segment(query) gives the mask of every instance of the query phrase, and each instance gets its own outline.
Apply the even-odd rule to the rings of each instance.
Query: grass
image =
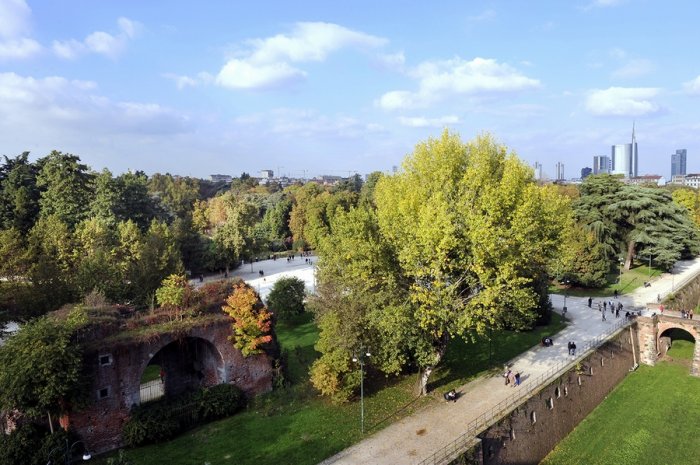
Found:
[[[319,333],[310,315],[303,315],[293,320],[278,323],[276,330],[278,339],[287,359],[290,386],[256,398],[245,411],[234,416],[200,427],[166,443],[148,446],[128,451],[127,455],[135,465],[167,464],[172,465],[210,464],[215,465],[280,464],[314,464],[363,439],[360,429],[359,400],[338,406],[318,396],[308,383],[308,368],[318,354],[312,349]],[[435,401],[442,392],[462,384],[493,367],[501,367],[502,363],[538,344],[543,336],[552,334],[565,327],[556,313],[551,325],[531,332],[501,332],[493,334],[490,351],[487,338],[479,338],[471,344],[457,338],[452,341],[442,362],[433,377],[429,388],[436,390],[436,395],[420,398],[415,397],[417,374],[412,374],[390,379],[375,373],[370,376],[365,386],[365,433],[371,433]]]
[[[662,464],[685,465],[696,465],[700,456],[700,443],[697,439],[697,420],[700,416],[700,379],[690,376],[688,363],[675,363],[661,362],[654,367],[642,366],[635,372],[631,374],[566,438],[543,460],[542,465],[572,465],[576,464],[599,465],[657,465]]]
[[[605,287],[599,288],[593,288],[571,287],[567,289],[564,285],[551,285],[549,289],[549,293],[562,294],[566,293],[571,296],[582,297],[604,297],[613,295],[615,290],[622,294],[631,293],[645,282],[650,280],[650,270],[648,265],[638,265],[628,270],[623,270],[621,278],[621,284],[618,284],[619,274],[615,273],[608,276],[608,282]],[[651,272],[652,277],[660,275],[663,271],[652,267]]]
[[[675,360],[692,360],[694,355],[695,341],[692,335],[686,331],[678,328],[674,328],[664,332],[664,336],[669,336],[672,341],[672,347],[667,351],[667,356]]]
[[[144,371],[139,384],[143,384],[160,379],[160,365],[148,365]]]

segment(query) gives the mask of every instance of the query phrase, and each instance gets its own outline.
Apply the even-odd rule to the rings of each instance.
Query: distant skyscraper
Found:
[[[677,175],[686,175],[686,165],[687,149],[678,149],[675,154],[672,154],[671,159],[672,168],[671,171],[672,178]]]
[[[611,158],[607,156],[594,156],[593,165],[593,174],[598,174],[609,173],[612,171],[612,167]]]
[[[536,180],[542,180],[542,164],[538,162],[535,162],[534,165],[534,176]]]
[[[564,164],[560,162],[557,162],[556,167],[556,180],[563,180],[565,179],[564,168]]]
[[[626,178],[638,177],[638,153],[635,132],[635,128],[633,123],[632,139],[630,144],[621,144],[613,145],[611,150],[612,162],[612,174],[622,174]]]
[[[581,171],[581,179],[585,179],[587,177],[592,174],[593,170],[589,167],[584,167]]]

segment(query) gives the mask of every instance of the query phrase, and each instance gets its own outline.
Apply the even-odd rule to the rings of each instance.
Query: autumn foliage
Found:
[[[235,320],[232,326],[234,334],[229,339],[233,341],[234,346],[240,350],[245,357],[262,352],[260,347],[272,340],[271,329],[271,315],[260,301],[254,290],[243,283],[234,284],[232,293],[228,296],[222,310]]]

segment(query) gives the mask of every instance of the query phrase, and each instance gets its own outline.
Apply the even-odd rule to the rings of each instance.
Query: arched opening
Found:
[[[221,355],[213,344],[205,339],[193,337],[187,337],[172,342],[161,348],[149,361],[142,373],[140,384],[140,403],[147,402],[165,396],[173,397],[200,387],[216,385],[223,381],[223,361]]]
[[[658,349],[660,357],[667,356],[677,360],[692,360],[695,347],[695,339],[691,333],[681,328],[671,328],[664,331],[659,337],[659,342]]]

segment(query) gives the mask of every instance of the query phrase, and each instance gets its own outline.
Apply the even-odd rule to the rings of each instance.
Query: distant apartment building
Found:
[[[678,149],[675,154],[671,154],[671,176],[672,178],[677,175],[686,175],[686,167],[687,149]]]
[[[588,167],[583,167],[585,168],[581,169],[581,178],[582,180],[591,175],[593,172],[592,168]]]
[[[673,184],[686,186],[696,188],[696,189],[700,187],[700,173],[696,174],[677,175],[673,176],[671,183]]]
[[[594,156],[593,163],[593,174],[609,174],[612,170],[612,162],[610,157],[606,156]]]
[[[260,178],[265,179],[270,179],[274,178],[274,171],[272,170],[261,170],[260,173]]]
[[[216,174],[209,175],[212,182],[220,182],[231,183],[232,181],[232,176],[230,175]]]
[[[626,184],[644,185],[648,185],[652,184],[654,185],[661,186],[665,184],[665,181],[663,177],[659,175],[641,175],[643,176],[631,177],[626,180]]]
[[[565,167],[563,163],[559,162],[557,162],[556,167],[556,181],[560,181],[565,179],[565,170],[564,172]]]

